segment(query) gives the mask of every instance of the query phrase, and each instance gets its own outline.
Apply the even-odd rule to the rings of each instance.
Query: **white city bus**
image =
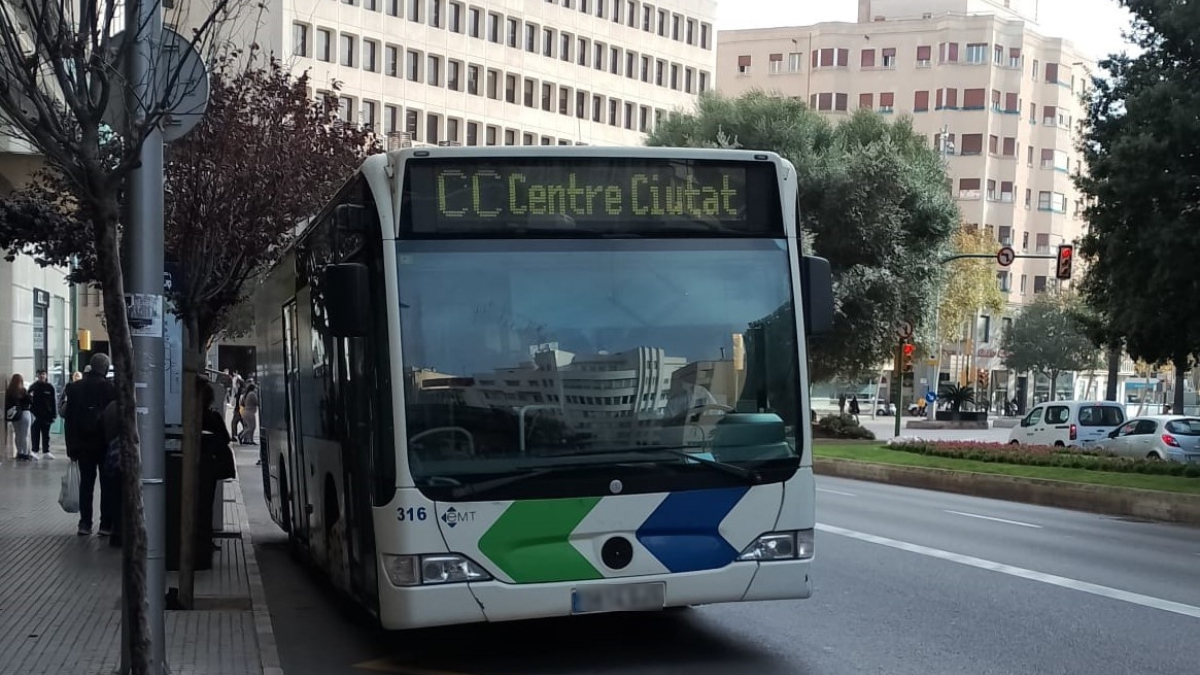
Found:
[[[767,152],[650,148],[410,148],[370,158],[292,246],[255,296],[262,400],[264,478],[271,512],[299,552],[389,629],[810,596],[815,518],[805,339],[833,321],[828,263],[803,256],[797,241],[797,173],[787,161]]]

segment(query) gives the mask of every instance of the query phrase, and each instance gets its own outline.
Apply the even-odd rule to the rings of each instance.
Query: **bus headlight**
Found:
[[[814,539],[813,530],[769,533],[761,536],[745,549],[738,558],[739,561],[805,560],[813,558],[814,550]]]
[[[390,555],[384,554],[383,560],[386,573],[392,584],[398,586],[411,586],[454,583],[487,580],[493,578],[484,569],[466,557],[456,554],[410,555]]]

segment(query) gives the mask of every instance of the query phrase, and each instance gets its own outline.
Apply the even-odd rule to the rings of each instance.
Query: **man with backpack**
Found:
[[[88,371],[81,380],[69,384],[64,390],[65,404],[63,414],[65,425],[67,453],[70,460],[79,462],[80,476],[80,519],[77,533],[82,536],[90,535],[93,524],[93,507],[95,482],[99,473],[101,489],[99,535],[110,536],[118,524],[114,521],[119,515],[120,482],[99,470],[104,461],[108,446],[104,424],[104,411],[116,398],[115,387],[107,379],[111,361],[106,354],[98,353],[91,356]]]

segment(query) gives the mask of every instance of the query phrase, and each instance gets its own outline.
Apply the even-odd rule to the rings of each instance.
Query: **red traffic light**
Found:
[[[915,349],[914,345],[910,344],[905,344],[903,347],[903,354],[906,356],[911,356]]]
[[[1060,280],[1067,280],[1071,278],[1073,265],[1073,245],[1067,245],[1065,244],[1058,247],[1056,271],[1056,278]]]

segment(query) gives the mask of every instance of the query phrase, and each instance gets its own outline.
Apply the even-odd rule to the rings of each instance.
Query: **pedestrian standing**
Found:
[[[32,452],[35,457],[40,448],[43,458],[49,460],[56,459],[50,450],[50,429],[57,418],[56,391],[53,385],[48,382],[46,370],[39,370],[37,374],[37,380],[29,389],[29,395],[31,400],[32,426]]]
[[[30,449],[30,433],[32,418],[30,411],[31,407],[31,401],[22,376],[14,373],[6,390],[4,408],[6,422],[12,425],[14,434],[18,461],[29,461],[34,459]]]
[[[65,401],[63,415],[65,421],[67,452],[70,459],[79,463],[80,475],[80,518],[77,533],[82,536],[90,535],[93,524],[94,490],[100,467],[106,456],[107,446],[103,418],[105,409],[116,399],[115,387],[106,377],[112,362],[106,354],[98,353],[92,355],[83,379],[68,385],[64,392]],[[101,506],[99,535],[106,536],[112,534],[115,526],[116,509],[120,499],[120,485],[104,474],[100,474]]]
[[[851,415],[857,420],[859,416],[860,412],[860,405],[856,394],[851,397],[849,404],[849,410]]]
[[[846,410],[847,398],[845,393],[841,393],[838,399],[839,415],[845,414]]]
[[[244,429],[239,439],[240,444],[254,444],[260,403],[256,385],[251,381],[247,386],[242,399],[242,416]]]

